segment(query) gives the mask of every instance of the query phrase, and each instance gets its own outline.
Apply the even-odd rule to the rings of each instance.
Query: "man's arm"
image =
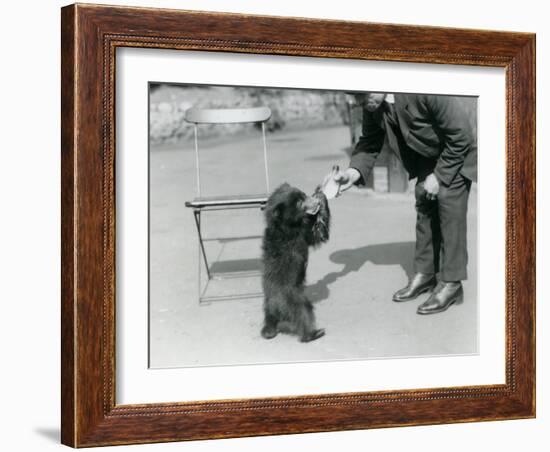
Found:
[[[475,140],[466,109],[453,97],[446,96],[426,95],[425,98],[426,106],[434,122],[434,127],[442,139],[444,147],[433,172],[439,181],[445,185],[450,185],[462,167],[467,154],[475,145]]]
[[[375,116],[381,114],[381,112],[368,112],[365,108],[363,112],[362,131],[362,135],[358,141],[352,154],[349,167],[357,170],[361,176],[356,183],[364,184],[368,177],[382,148],[385,137],[385,131],[382,129],[378,120]]]

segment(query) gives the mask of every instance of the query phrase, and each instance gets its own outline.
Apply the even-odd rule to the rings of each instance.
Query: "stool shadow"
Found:
[[[259,258],[252,258],[248,259],[240,259],[230,260],[216,261],[211,264],[210,269],[212,273],[216,273],[221,274],[227,273],[250,272],[254,271],[261,272],[263,268],[262,260]]]
[[[413,265],[415,242],[397,242],[392,243],[370,245],[358,248],[338,250],[332,253],[329,258],[331,262],[338,264],[343,264],[343,268],[339,271],[329,273],[315,283],[306,287],[306,293],[310,300],[315,303],[327,299],[330,294],[329,286],[338,280],[345,277],[350,273],[359,271],[364,264],[370,262],[376,265],[400,265],[409,279],[414,274]]]

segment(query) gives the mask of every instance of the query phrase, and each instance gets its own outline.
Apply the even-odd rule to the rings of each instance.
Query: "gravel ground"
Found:
[[[413,194],[382,194],[354,188],[330,204],[333,216],[332,235],[328,244],[311,253],[308,271],[308,292],[315,305],[318,325],[326,329],[326,336],[312,343],[300,344],[295,337],[283,335],[267,342],[260,335],[262,320],[262,299],[254,296],[261,288],[259,276],[210,282],[207,295],[233,295],[235,299],[198,305],[198,272],[199,264],[198,243],[192,212],[183,205],[195,196],[194,155],[192,142],[150,149],[150,365],[155,368],[170,367],[424,356],[478,353],[477,260],[477,186],[473,186],[470,198],[468,225],[470,262],[469,279],[465,284],[465,303],[440,314],[429,316],[418,316],[415,309],[428,295],[413,301],[399,304],[391,301],[392,292],[404,285],[412,271],[415,215]],[[272,188],[285,181],[310,193],[335,163],[347,167],[349,132],[343,127],[295,132],[279,132],[268,136],[270,178]],[[260,136],[222,142],[203,143],[201,183],[204,195],[260,193],[264,191]],[[207,251],[213,265],[220,271],[257,269],[260,255],[260,240],[254,237],[262,234],[263,220],[261,210],[251,209],[207,213],[202,220],[207,237],[221,237],[225,240],[207,242]],[[246,240],[233,240],[240,235]]]

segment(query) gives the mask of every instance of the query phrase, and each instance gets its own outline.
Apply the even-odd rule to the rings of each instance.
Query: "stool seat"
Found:
[[[192,208],[199,209],[211,207],[222,207],[254,206],[255,205],[262,206],[266,204],[268,196],[267,194],[251,194],[247,195],[229,195],[223,196],[201,197],[194,198],[192,201],[185,202],[185,206]]]

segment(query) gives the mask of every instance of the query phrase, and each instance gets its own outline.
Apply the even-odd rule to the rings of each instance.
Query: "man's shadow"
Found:
[[[375,265],[401,265],[410,280],[414,273],[413,264],[415,242],[398,242],[384,244],[370,245],[358,248],[339,250],[332,253],[329,258],[331,262],[345,265],[339,272],[331,272],[315,283],[306,287],[306,293],[311,301],[315,303],[327,299],[330,293],[329,285],[344,277],[350,273],[359,271],[366,262],[371,262]]]

